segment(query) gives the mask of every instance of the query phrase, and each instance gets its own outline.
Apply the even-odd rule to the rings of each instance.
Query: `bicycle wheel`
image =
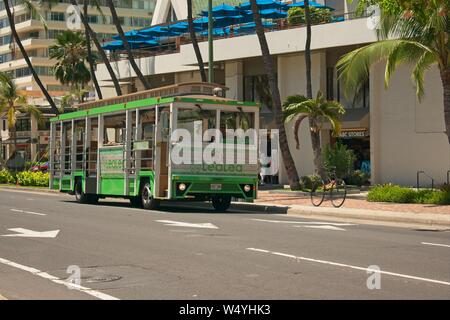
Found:
[[[326,191],[325,186],[324,180],[320,180],[315,182],[313,180],[310,194],[311,196],[311,201],[314,206],[320,206],[324,200]]]
[[[334,182],[330,192],[332,205],[337,208],[342,206],[346,199],[347,190],[345,182],[341,179],[336,179]]]

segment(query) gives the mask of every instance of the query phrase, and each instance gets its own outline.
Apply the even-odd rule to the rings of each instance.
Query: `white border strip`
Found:
[[[421,281],[429,282],[444,285],[450,286],[450,282],[443,281],[432,279],[414,276],[403,274],[385,271],[356,266],[340,263],[303,257],[293,255],[277,252],[267,250],[254,248],[247,248],[247,250],[259,252],[263,253],[267,253],[279,256],[283,256],[289,258],[297,260],[302,260],[306,261],[319,263],[341,267],[354,269],[369,272],[376,272],[382,274],[411,279]]]
[[[29,211],[22,210],[18,209],[10,209],[11,211],[19,213],[24,213],[36,215],[42,216],[46,216],[46,214],[40,213]]]
[[[67,286],[85,293],[95,297],[102,300],[120,300],[120,299],[104,293],[82,286],[70,283],[60,279],[47,273],[34,268],[25,266],[11,261],[6,259],[0,258],[0,263],[28,272],[32,274],[51,281],[57,284],[61,284]]]
[[[421,244],[434,246],[449,247],[450,247],[450,245],[442,244],[433,243],[425,242],[421,242]]]

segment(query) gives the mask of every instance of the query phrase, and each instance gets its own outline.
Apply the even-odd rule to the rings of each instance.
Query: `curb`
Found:
[[[450,214],[422,213],[373,210],[346,208],[312,207],[296,205],[292,206],[286,206],[263,203],[258,204],[252,203],[245,203],[233,202],[230,208],[231,210],[278,214],[285,214],[289,216],[298,216],[321,219],[338,219],[353,220],[357,222],[362,222],[372,224],[401,224],[411,226],[421,226],[445,228],[450,228]],[[197,203],[189,206],[203,209],[210,204],[203,204]]]
[[[34,188],[22,187],[8,186],[4,185],[6,186],[0,186],[0,190],[3,189],[19,191],[26,191],[39,192],[54,193],[52,194],[59,193],[57,194],[61,193],[57,190],[51,190],[48,188]]]

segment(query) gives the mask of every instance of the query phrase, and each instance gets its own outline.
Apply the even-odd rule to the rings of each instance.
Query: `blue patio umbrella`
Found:
[[[264,9],[259,11],[261,18],[268,19],[278,19],[285,18],[287,17],[287,13],[284,11],[273,9]]]
[[[177,36],[181,33],[179,32],[172,31],[166,26],[162,26],[158,25],[160,26],[154,26],[146,29],[140,30],[139,31],[140,34],[142,34],[154,37],[166,37]]]
[[[128,42],[130,46],[132,49],[136,49],[146,47],[151,47],[159,45],[160,44],[156,41],[152,40],[129,40]],[[124,44],[121,40],[117,40],[108,43],[102,46],[103,49],[111,51],[124,50],[125,50]]]
[[[112,41],[107,43],[104,45],[102,45],[102,48],[105,50],[113,51],[118,50],[122,50],[124,49],[123,42],[120,40],[115,40],[117,41]]]
[[[287,5],[279,1],[271,0],[257,0],[256,2],[259,9],[286,9]],[[251,10],[251,3],[249,2],[244,2],[246,3],[243,3],[238,7],[242,10]]]
[[[253,33],[255,30],[256,26],[255,22],[251,22],[249,23],[241,24],[233,29],[235,35],[238,34],[244,34]],[[270,28],[277,25],[274,23],[267,21],[265,21],[262,23],[264,28]]]
[[[239,9],[234,6],[231,6],[226,4],[222,4],[212,8],[212,13],[213,17],[235,16],[239,14]],[[208,12],[207,10],[203,10],[200,15],[206,17],[208,17]]]
[[[132,30],[124,33],[127,40],[149,40],[152,38],[151,36],[142,34],[135,30]],[[113,39],[120,40],[120,35],[116,35],[112,37]]]
[[[321,8],[328,9],[332,11],[336,10],[335,9],[331,7],[318,3],[312,0],[308,2],[310,7]],[[304,1],[300,1],[300,2],[293,3],[288,5],[289,8],[294,7],[304,7]]]
[[[173,33],[185,33],[189,32],[189,23],[185,21],[181,21],[173,24],[167,25],[167,28]],[[194,30],[197,31],[201,31],[202,29],[201,27],[194,25]]]
[[[235,15],[237,16],[216,17],[215,16],[213,24],[214,28],[221,28],[225,27],[242,22],[241,20],[245,17],[241,15]],[[203,30],[207,29],[208,25],[208,17],[202,17],[194,20],[194,24],[197,28],[201,28]]]
[[[229,30],[230,31],[228,27],[224,27],[226,28],[214,28],[213,31],[213,36],[225,36],[229,34]],[[207,30],[200,33],[201,36],[208,36],[208,32]]]

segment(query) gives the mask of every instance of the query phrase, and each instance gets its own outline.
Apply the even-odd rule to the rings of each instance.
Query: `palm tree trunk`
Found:
[[[264,65],[268,79],[273,101],[275,114],[275,119],[279,132],[279,141],[281,154],[286,170],[291,189],[299,189],[299,179],[295,164],[289,149],[285,128],[282,118],[282,112],[281,99],[276,77],[276,73],[265,35],[256,1],[257,0],[251,0],[251,6],[256,26],[256,31],[260,44]]]
[[[309,4],[309,0],[305,0],[304,3],[306,23],[306,36],[305,53],[306,75],[306,91],[308,100],[313,98],[312,88],[311,65],[311,17]],[[323,165],[322,153],[321,146],[320,135],[320,131],[316,130],[310,130],[317,127],[316,120],[311,116],[307,119],[309,119],[309,123],[311,140],[313,152],[313,160],[316,172],[322,179],[325,178],[325,171]]]
[[[103,99],[101,90],[95,73],[94,62],[92,54],[91,45],[91,38],[86,28],[85,29],[85,34],[87,50],[89,67],[90,68],[91,78],[93,82],[97,95],[98,99]],[[88,16],[88,0],[84,0],[84,5],[83,3],[84,9],[84,16]]]
[[[203,60],[200,49],[198,43],[194,27],[193,19],[192,0],[187,0],[188,20],[190,36],[196,57],[198,62],[200,74],[201,76],[202,82],[207,82],[207,77],[205,69]]]
[[[146,90],[152,89],[147,80],[142,73],[140,69],[137,65],[134,59],[132,51],[129,43],[126,38],[118,17],[114,4],[112,0],[107,0],[108,5],[111,12],[113,22],[115,25],[121,39],[123,43],[127,53],[128,59],[134,71]]]
[[[4,5],[7,13],[9,24],[10,24],[11,32],[20,51],[27,64],[27,65],[30,70],[32,74],[34,79],[50,105],[52,112],[57,115],[59,114],[58,108],[47,90],[40,79],[33,66],[28,55],[21,42],[21,40],[16,30],[15,26],[14,17],[12,13],[10,8],[10,4],[8,0],[4,0]]]
[[[444,116],[446,129],[446,133],[448,138],[449,145],[450,143],[450,67],[446,67],[445,69],[440,72],[441,76],[441,80],[443,85],[443,90],[444,110]]]
[[[122,95],[122,91],[118,80],[107,57],[96,36],[96,35],[90,26],[85,16],[80,11],[80,17],[84,26],[84,27],[88,32],[96,47],[101,57],[103,62],[109,73],[115,89],[117,96],[121,96]],[[71,4],[76,7],[78,7],[78,5],[77,0],[71,0]]]

